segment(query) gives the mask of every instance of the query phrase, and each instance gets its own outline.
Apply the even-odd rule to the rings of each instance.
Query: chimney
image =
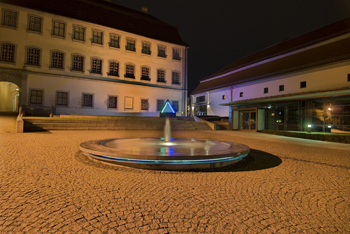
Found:
[[[144,7],[143,5],[142,9],[141,9],[143,13],[148,14],[148,7]]]

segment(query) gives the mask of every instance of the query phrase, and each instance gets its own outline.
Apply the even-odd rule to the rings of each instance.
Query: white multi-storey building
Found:
[[[0,46],[1,51],[0,64],[0,111],[16,111],[21,105],[27,115],[60,114],[117,115],[159,116],[159,112],[166,100],[170,100],[178,115],[186,115],[187,93],[187,54],[188,46],[181,39],[176,28],[161,21],[144,12],[136,11],[101,0],[38,1],[15,0],[11,1],[0,0]]]
[[[266,129],[279,130],[304,130],[311,128],[316,131],[329,131],[331,127],[341,130],[350,130],[350,17],[340,21],[264,49],[236,61],[212,75],[202,80],[191,96],[192,114],[197,115],[203,115],[228,116],[232,129],[262,130]]]

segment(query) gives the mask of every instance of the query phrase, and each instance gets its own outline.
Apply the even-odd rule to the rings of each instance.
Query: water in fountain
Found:
[[[80,149],[87,155],[92,158],[113,163],[135,167],[155,169],[178,170],[200,168],[209,168],[226,166],[240,160],[249,154],[249,147],[238,143],[223,141],[215,141],[206,139],[184,138],[171,138],[171,131],[170,120],[167,118],[165,122],[164,131],[164,138],[158,138],[154,137],[142,138],[120,139],[119,138],[84,142],[80,145]]]

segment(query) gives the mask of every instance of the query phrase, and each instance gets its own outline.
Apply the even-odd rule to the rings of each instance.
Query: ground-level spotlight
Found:
[[[312,126],[310,123],[308,126],[308,131],[310,134]]]

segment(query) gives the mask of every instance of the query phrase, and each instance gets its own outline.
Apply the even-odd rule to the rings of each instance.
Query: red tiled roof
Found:
[[[180,45],[188,46],[185,42],[183,42],[178,32],[176,27],[170,25],[163,22],[148,14],[130,9],[125,7],[102,0],[21,0],[0,0],[0,2],[19,6],[68,17],[101,25],[155,39]]]
[[[299,49],[350,32],[350,18],[345,19],[334,23],[302,35],[282,42],[237,60],[210,76],[203,79],[192,93],[194,94],[248,81],[265,78],[271,76],[313,67],[341,60],[350,59],[350,39],[343,40],[292,55],[256,66],[231,74],[229,73],[243,67]],[[214,77],[221,75],[220,79]]]
[[[219,88],[264,78],[310,68],[350,59],[350,38],[348,38],[321,46],[295,54],[275,60],[240,71],[226,75],[225,76],[200,83],[192,93],[194,94]]]

